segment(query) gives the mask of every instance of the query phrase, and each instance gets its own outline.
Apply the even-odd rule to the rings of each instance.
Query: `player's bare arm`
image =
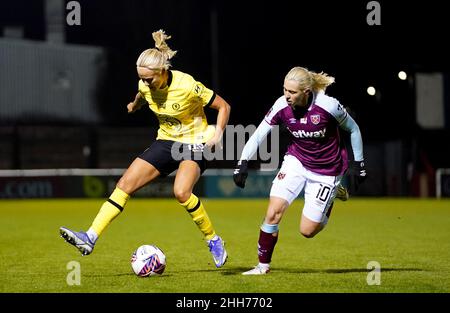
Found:
[[[135,99],[134,101],[129,103],[127,106],[128,113],[133,113],[141,108],[146,102],[146,101],[139,92],[136,95]]]
[[[217,93],[213,103],[209,106],[212,108],[218,110],[217,122],[216,123],[215,135],[207,143],[206,141],[206,146],[211,147],[215,146],[216,144],[220,142],[225,128],[228,122],[231,109],[230,105],[221,97]]]

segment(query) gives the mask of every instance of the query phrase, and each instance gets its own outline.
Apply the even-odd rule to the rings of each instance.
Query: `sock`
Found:
[[[208,244],[210,240],[214,240],[213,241],[218,239],[219,238],[217,234],[215,234],[212,238],[208,239],[206,239],[206,240]]]
[[[263,230],[260,230],[260,234],[258,242],[258,258],[260,263],[264,263],[267,264],[271,262],[271,258],[276,244],[278,239],[278,233],[277,236],[273,236],[273,234],[264,232]]]
[[[98,234],[92,229],[92,226],[86,233],[88,236],[90,241],[95,244],[98,238]]]
[[[209,217],[208,217],[207,213],[200,200],[192,193],[190,197],[185,203],[180,203],[187,211],[200,230],[204,235],[206,240],[211,240],[216,234],[213,227]]]
[[[127,193],[116,187],[109,198],[102,206],[100,210],[94,220],[91,226],[90,230],[94,232],[98,238],[110,223],[122,212],[125,205],[130,197]]]
[[[258,265],[259,267],[264,269],[268,269],[270,268],[270,264],[268,263],[261,263],[261,261]]]

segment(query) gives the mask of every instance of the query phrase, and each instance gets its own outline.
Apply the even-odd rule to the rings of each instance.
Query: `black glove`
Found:
[[[238,162],[237,166],[234,171],[233,175],[233,179],[235,183],[238,187],[243,188],[245,187],[245,182],[248,175],[248,161],[246,160],[242,160]]]
[[[367,176],[364,159],[361,161],[354,161],[353,166],[353,174],[355,177],[355,187],[356,191],[362,183],[366,180]]]

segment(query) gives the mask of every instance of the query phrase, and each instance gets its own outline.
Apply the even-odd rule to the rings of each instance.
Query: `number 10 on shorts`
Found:
[[[323,184],[320,184],[320,187],[317,193],[316,198],[323,202],[325,202],[328,200],[331,190],[332,189],[328,186],[324,186]]]

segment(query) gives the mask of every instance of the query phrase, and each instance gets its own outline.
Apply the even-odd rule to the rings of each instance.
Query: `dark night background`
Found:
[[[367,26],[367,1],[227,1],[172,0],[155,1],[134,0],[130,1],[80,1],[82,26],[66,26],[66,43],[106,47],[109,54],[99,95],[99,100],[109,123],[144,124],[149,117],[139,113],[132,117],[122,114],[124,105],[135,95],[137,80],[134,63],[141,51],[154,46],[151,32],[161,28],[173,37],[168,44],[179,52],[172,61],[173,68],[188,72],[224,97],[233,107],[230,124],[256,124],[277,97],[281,95],[284,75],[294,66],[304,66],[312,70],[326,72],[336,77],[336,84],[328,89],[329,94],[336,97],[355,114],[366,137],[377,138],[382,131],[392,135],[414,127],[414,103],[402,91],[406,84],[398,80],[396,75],[399,70],[404,70],[411,74],[415,71],[447,70],[448,48],[444,46],[445,13],[442,2],[427,2],[427,6],[406,1],[380,1],[382,26]],[[44,1],[16,2],[1,2],[1,20],[3,25],[25,25],[25,38],[45,40]],[[211,46],[211,13],[214,9],[217,13],[218,25],[218,69],[217,86],[213,86]],[[366,94],[368,83],[377,86],[382,94],[382,102],[378,103]],[[382,115],[391,127],[380,127],[375,117]]]
[[[231,104],[232,110],[229,124],[258,124],[276,99],[281,95],[284,76],[294,66],[303,66],[318,72],[323,71],[335,77],[337,82],[327,89],[328,94],[337,98],[349,110],[360,126],[365,144],[394,140],[409,142],[420,151],[426,151],[428,158],[434,167],[450,167],[448,153],[443,153],[443,143],[450,141],[448,121],[445,130],[421,129],[416,122],[414,76],[416,72],[448,72],[449,47],[445,43],[448,18],[442,1],[413,2],[407,1],[378,1],[381,6],[381,26],[369,26],[366,21],[368,1],[234,1],[169,0],[95,1],[81,0],[81,26],[65,26],[66,43],[104,47],[107,52],[107,59],[102,61],[102,78],[98,83],[96,98],[103,119],[102,126],[146,126],[157,121],[148,109],[129,116],[125,111],[125,106],[135,95],[138,81],[134,63],[142,50],[153,47],[152,32],[163,28],[172,37],[167,44],[179,53],[172,60],[173,68],[189,73],[219,94]],[[25,38],[39,41],[46,40],[44,0],[29,1],[1,2],[0,7],[0,25],[23,25]],[[368,96],[366,90],[369,85],[375,86],[379,92],[377,97]],[[410,78],[403,82],[396,77],[400,70],[407,72]],[[208,116],[214,124],[216,112],[208,111]],[[217,55],[211,52],[216,41]],[[446,120],[450,121],[450,112],[446,110]]]

